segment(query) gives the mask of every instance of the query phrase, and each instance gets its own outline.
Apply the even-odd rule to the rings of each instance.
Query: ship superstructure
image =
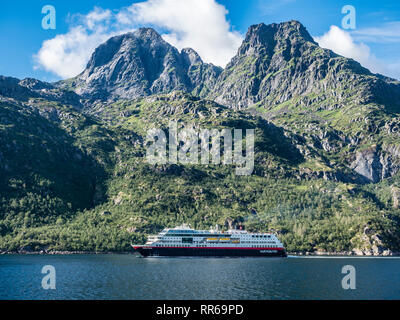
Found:
[[[273,233],[249,233],[244,230],[229,230],[224,232],[217,229],[211,230],[196,230],[184,225],[171,229],[165,229],[157,235],[149,236],[145,245],[132,245],[132,247],[142,255],[146,256],[276,256],[285,257],[286,253],[283,245]]]

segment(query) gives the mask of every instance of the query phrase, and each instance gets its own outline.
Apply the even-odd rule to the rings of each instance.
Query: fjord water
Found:
[[[351,258],[309,257],[269,258],[141,258],[134,255],[76,255],[38,256],[2,255],[0,259],[0,299],[170,299],[329,299],[400,299],[400,258]],[[44,276],[41,272],[44,265],[53,265],[56,271],[56,290],[43,290],[41,283]],[[356,290],[344,290],[341,283],[344,276],[341,272],[344,265],[353,265],[356,270]]]

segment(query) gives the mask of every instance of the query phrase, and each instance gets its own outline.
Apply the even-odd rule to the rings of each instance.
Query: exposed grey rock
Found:
[[[119,99],[133,99],[159,93],[165,93],[177,90],[200,93],[208,92],[208,86],[212,86],[223,69],[209,64],[205,64],[193,49],[184,49],[180,53],[176,48],[165,42],[157,32],[150,28],[141,28],[135,32],[113,37],[96,49],[83,73],[75,78],[56,84],[61,87],[69,86],[77,93],[91,100],[98,99],[102,100]]]
[[[361,241],[358,247],[352,250],[353,254],[360,256],[388,256],[394,254],[391,250],[387,248],[382,239],[382,236],[377,233],[370,225],[366,225],[360,239]]]
[[[49,89],[47,90],[54,89],[54,86],[49,83],[44,82],[36,79],[30,78],[26,78],[20,81],[19,80],[19,85],[27,88],[31,90],[44,90]]]
[[[368,180],[372,182],[376,182],[380,180],[380,176],[382,172],[382,165],[379,160],[379,156],[376,154],[375,150],[371,151],[372,150],[366,150],[368,151],[358,152],[356,156],[356,160],[351,163],[351,168],[362,176]]]
[[[126,230],[128,233],[132,233],[131,234],[136,232],[137,230],[137,228],[135,227],[130,227],[126,228]]]
[[[296,21],[291,21],[278,24],[265,25],[263,23],[249,27],[246,37],[237,54],[227,66],[218,79],[209,97],[214,99],[219,103],[238,109],[247,108],[259,102],[265,105],[281,104],[295,97],[301,97],[299,103],[305,105],[320,103],[322,107],[331,110],[340,108],[345,99],[353,94],[358,96],[351,101],[358,104],[373,102],[395,104],[399,109],[400,89],[400,82],[378,75],[374,75],[354,60],[342,57],[329,50],[320,48],[302,24]],[[316,95],[310,97],[311,92]]]
[[[211,64],[205,64],[197,53],[197,52],[190,48],[184,48],[181,53],[184,63],[187,69],[187,73],[191,83],[192,83],[191,87],[193,88],[192,93],[201,97],[205,97],[210,91],[214,86],[216,82],[218,77],[222,73],[222,68],[215,66]]]
[[[236,219],[234,219],[230,217],[226,218],[226,219],[224,224],[226,228],[231,229],[239,229],[241,225],[243,227],[244,218],[243,217],[239,217]]]
[[[356,172],[371,182],[377,182],[381,180],[392,176],[398,172],[400,168],[400,165],[398,164],[399,160],[397,153],[392,154],[388,151],[394,150],[390,148],[386,152],[378,149],[377,147],[373,147],[366,150],[360,151],[356,153],[356,159],[351,163],[350,167]]]
[[[23,80],[16,79],[16,78],[0,76],[0,96],[14,99],[17,101],[27,102],[31,98],[40,98],[65,104],[70,105],[76,108],[81,108],[80,96],[70,91],[59,89],[48,83],[35,79],[27,78]]]
[[[30,89],[23,86],[19,85],[20,80],[15,78],[9,77],[0,76],[0,95],[6,97],[13,98],[19,100],[25,100],[30,97],[36,96]]]
[[[391,189],[392,195],[393,208],[400,209],[400,188],[394,186],[393,185]]]

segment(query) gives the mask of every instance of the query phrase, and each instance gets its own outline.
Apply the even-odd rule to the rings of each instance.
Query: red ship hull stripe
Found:
[[[232,247],[152,247],[148,246],[150,247],[134,247],[136,250],[140,248],[145,249],[191,249],[222,249],[241,250],[284,250],[284,248],[261,247],[257,248],[249,247],[238,247],[240,248]]]

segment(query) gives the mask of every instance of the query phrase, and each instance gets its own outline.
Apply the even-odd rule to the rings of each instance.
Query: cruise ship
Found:
[[[283,245],[274,234],[268,233],[249,233],[244,230],[231,230],[224,232],[217,229],[213,230],[195,230],[185,225],[178,227],[169,229],[165,229],[157,235],[149,236],[145,245],[132,245],[133,249],[144,257],[155,256],[200,256],[223,257],[286,257],[286,252]]]

